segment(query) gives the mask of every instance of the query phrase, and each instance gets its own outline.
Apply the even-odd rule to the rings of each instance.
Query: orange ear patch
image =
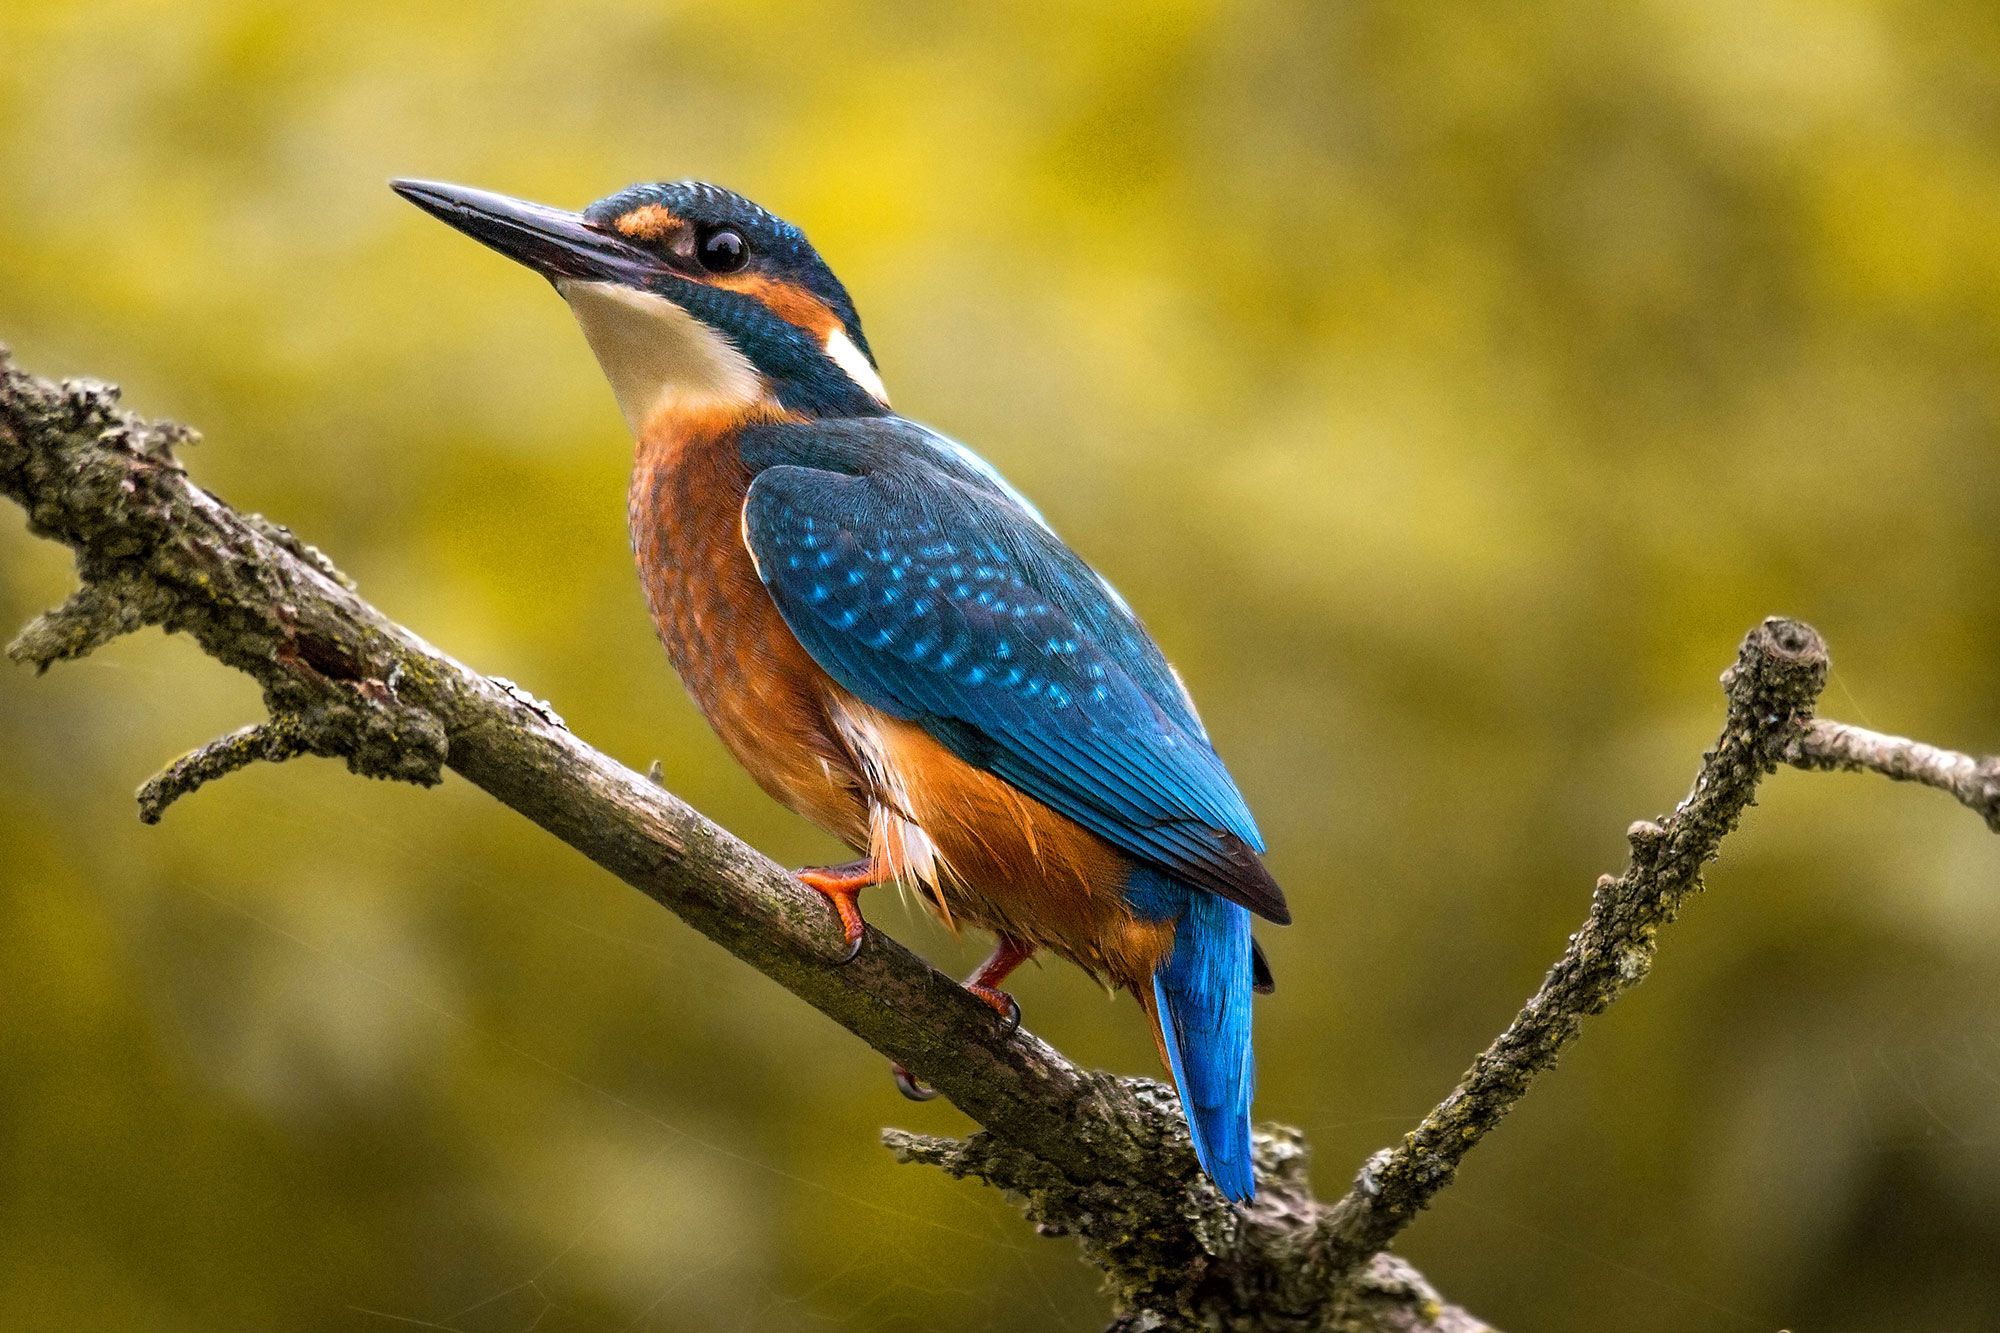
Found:
[[[707,279],[714,286],[748,295],[762,304],[781,319],[805,331],[821,342],[841,323],[832,309],[816,296],[797,285],[756,274],[739,273],[711,277]]]
[[[670,210],[659,204],[646,204],[635,208],[618,217],[614,225],[619,233],[631,239],[642,241],[655,241],[687,225]]]

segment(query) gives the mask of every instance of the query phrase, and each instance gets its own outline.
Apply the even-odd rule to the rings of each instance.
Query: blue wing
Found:
[[[1263,847],[1255,823],[1161,654],[1123,603],[991,470],[919,427],[893,419],[759,428],[746,434],[741,451],[755,473],[744,508],[744,537],[779,611],[808,652],[838,683],[872,706],[922,726],[961,758],[1008,781],[1139,859],[1279,922],[1290,920],[1282,894],[1255,855]]]

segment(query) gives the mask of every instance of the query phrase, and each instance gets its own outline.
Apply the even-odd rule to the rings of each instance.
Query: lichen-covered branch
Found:
[[[1781,757],[1788,765],[1807,770],[1871,771],[1897,781],[1912,781],[1944,791],[1981,816],[1993,831],[2000,834],[2000,757],[1980,758],[1826,719],[1817,719],[1787,745]]]
[[[664,790],[664,774],[634,774],[573,736],[552,709],[517,686],[474,672],[374,610],[325,556],[274,523],[235,511],[190,481],[173,453],[193,432],[120,412],[114,388],[88,382],[53,384],[18,371],[0,348],[0,491],[26,509],[31,529],[75,551],[80,590],[17,637],[9,654],[42,670],[148,625],[191,635],[209,655],[257,680],[270,718],[200,748],[148,782],[140,792],[141,818],[156,821],[171,801],[252,762],[336,756],[357,774],[430,785],[454,770],[631,884],[939,1090],[982,1127],[963,1141],[888,1130],[884,1139],[899,1159],[986,1181],[1010,1193],[1045,1234],[1074,1236],[1108,1279],[1120,1329],[1316,1330],[1474,1333],[1485,1325],[1442,1301],[1421,1275],[1383,1248],[1449,1181],[1461,1160],[1595,1014],[1646,974],[1657,941],[1750,801],[1759,780],[1781,762],[1805,768],[1860,767],[1945,788],[1994,823],[1994,764],[1810,718],[1827,666],[1819,636],[1796,621],[1771,620],[1752,632],[1726,679],[1728,718],[1686,801],[1659,821],[1633,825],[1626,872],[1600,880],[1585,924],[1522,1013],[1403,1144],[1372,1157],[1347,1195],[1330,1207],[1311,1196],[1303,1138],[1277,1125],[1257,1131],[1258,1201],[1240,1210],[1223,1202],[1197,1171],[1171,1087],[1079,1069],[1026,1031],[1006,1032],[982,1002],[876,931],[847,967],[840,933],[820,896]]]
[[[1687,896],[1701,886],[1700,873],[1751,803],[1758,784],[1805,732],[1828,669],[1828,656],[1818,633],[1800,621],[1772,618],[1750,632],[1723,681],[1729,703],[1720,739],[1706,755],[1687,798],[1661,820],[1635,822],[1628,831],[1632,858],[1622,875],[1599,878],[1588,916],[1540,987],[1505,1031],[1476,1059],[1455,1090],[1396,1147],[1379,1152],[1364,1165],[1350,1191],[1323,1219],[1324,1240],[1341,1253],[1360,1258],[1385,1246],[1452,1178],[1462,1157],[1509,1112],[1537,1076],[1553,1066],[1586,1017],[1600,1012],[1646,975],[1653,963],[1659,930],[1674,920]]]
[[[170,804],[206,784],[258,761],[278,763],[310,752],[307,739],[294,719],[288,716],[247,726],[182,756],[141,786],[137,795],[141,823],[157,824]]]
[[[62,604],[47,611],[28,624],[8,646],[8,655],[18,662],[31,662],[43,673],[57,661],[80,658],[120,635],[135,632],[145,624],[136,589],[121,586],[109,577],[101,582],[85,583]]]
[[[841,939],[825,900],[661,788],[573,737],[553,711],[521,689],[471,670],[369,607],[325,557],[262,517],[240,514],[193,483],[172,453],[190,432],[120,412],[114,388],[89,382],[51,383],[23,373],[0,352],[0,491],[26,509],[32,530],[74,549],[83,590],[14,641],[12,656],[41,668],[149,624],[192,636],[208,654],[257,680],[271,720],[196,751],[147,785],[141,807],[154,815],[171,799],[250,761],[312,754],[341,758],[355,773],[430,785],[449,767],[561,837],[951,1096],[972,1117],[1084,1175],[1112,1169],[1127,1149],[1113,1128],[1129,1115],[1119,1082],[1079,1070],[1027,1033],[1004,1038],[991,1010],[886,937],[872,931],[859,959],[840,968]]]

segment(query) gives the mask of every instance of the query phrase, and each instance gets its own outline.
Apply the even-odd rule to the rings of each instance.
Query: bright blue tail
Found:
[[[1244,908],[1205,891],[1179,886],[1144,868],[1135,872],[1130,897],[1142,916],[1179,916],[1173,954],[1154,976],[1154,997],[1174,1080],[1178,1087],[1197,1157],[1220,1191],[1231,1200],[1246,1202],[1254,1197],[1255,1186],[1250,1149],[1250,1107],[1256,1078],[1251,1039],[1252,964],[1250,915]]]

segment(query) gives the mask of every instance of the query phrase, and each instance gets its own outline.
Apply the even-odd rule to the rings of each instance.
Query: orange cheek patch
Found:
[[[650,242],[657,240],[686,225],[668,209],[658,204],[646,204],[633,209],[620,216],[613,225],[619,233],[631,239]]]
[[[812,335],[820,344],[841,323],[830,308],[818,298],[800,287],[759,275],[733,274],[709,278],[714,286],[747,295],[758,301],[780,318]]]

